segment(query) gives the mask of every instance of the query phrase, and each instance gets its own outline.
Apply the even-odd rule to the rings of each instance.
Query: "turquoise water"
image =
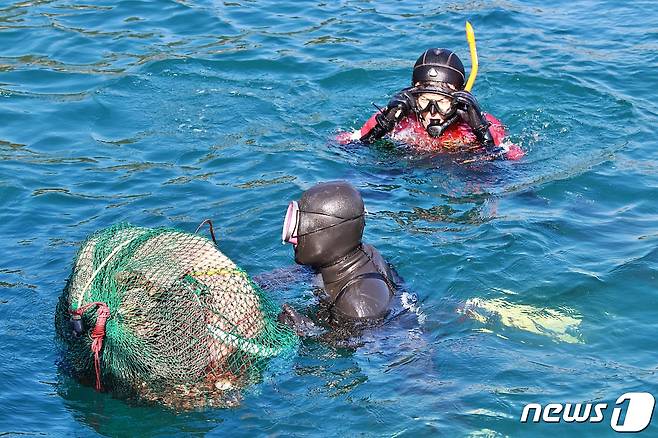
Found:
[[[399,436],[612,435],[608,415],[601,424],[520,424],[519,418],[526,403],[613,402],[626,391],[657,393],[658,155],[656,93],[658,85],[658,20],[654,2],[493,1],[477,2],[341,2],[156,0],[104,1],[5,1],[0,7],[0,223],[2,246],[0,269],[0,435],[205,435]],[[124,220],[143,226],[173,226],[192,231],[205,217],[215,219],[222,250],[253,275],[292,264],[291,248],[280,244],[280,226],[287,204],[316,182],[344,178],[361,189],[369,212],[366,236],[395,266],[421,300],[419,324],[393,324],[364,335],[363,346],[354,351],[306,341],[295,358],[272,364],[261,383],[248,390],[238,408],[182,413],[129,405],[80,385],[58,370],[53,338],[53,312],[78,244],[92,231]],[[465,166],[442,157],[421,157],[388,146],[341,148],[331,140],[337,131],[359,127],[379,103],[408,83],[414,60],[427,47],[442,46],[458,51],[469,66],[463,27],[467,18],[475,25],[481,68],[474,90],[484,107],[507,124],[514,140],[528,152],[521,161]],[[303,308],[310,304],[309,286],[302,284],[274,298]],[[655,423],[644,434],[656,434]]]

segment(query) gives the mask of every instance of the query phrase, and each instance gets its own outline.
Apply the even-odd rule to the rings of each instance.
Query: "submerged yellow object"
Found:
[[[526,304],[513,303],[500,298],[487,299],[479,298],[472,298],[467,300],[461,312],[486,325],[495,320],[503,326],[514,328],[539,335],[547,336],[555,341],[575,344],[584,342],[580,333],[580,325],[583,317],[573,310],[566,308],[557,309],[542,307],[536,307]]]

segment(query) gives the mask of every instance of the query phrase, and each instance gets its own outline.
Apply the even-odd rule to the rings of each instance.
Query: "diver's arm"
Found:
[[[286,303],[282,305],[282,309],[277,318],[280,323],[290,327],[299,337],[317,337],[325,333],[326,330],[316,324],[308,317],[300,313],[288,304]]]
[[[488,154],[497,155],[503,152],[502,148],[498,147],[490,130],[491,123],[487,119],[485,115],[480,108],[476,98],[469,91],[458,91],[453,94],[453,101],[460,106],[458,112],[463,121],[466,122],[475,134],[477,139],[484,147]]]
[[[392,131],[397,123],[411,112],[414,104],[414,98],[408,91],[408,89],[404,89],[395,95],[389,102],[386,107],[371,117],[361,129],[360,134],[361,136],[359,140],[366,143],[370,143],[381,138]]]

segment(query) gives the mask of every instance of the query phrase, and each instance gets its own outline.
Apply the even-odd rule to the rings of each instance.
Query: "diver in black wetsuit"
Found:
[[[283,241],[294,245],[295,260],[298,264],[310,266],[321,275],[324,289],[320,299],[328,312],[332,326],[347,323],[364,323],[369,324],[380,321],[388,314],[397,285],[397,275],[374,247],[361,241],[365,224],[365,210],[363,201],[358,191],[347,182],[337,181],[319,184],[304,192],[299,202],[292,201],[289,205],[284,224],[282,237]],[[313,323],[285,304],[280,318],[300,332]]]

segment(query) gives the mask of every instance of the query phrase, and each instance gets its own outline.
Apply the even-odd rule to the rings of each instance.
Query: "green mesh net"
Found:
[[[279,309],[249,277],[218,249],[213,242],[201,236],[169,229],[151,229],[122,224],[97,232],[85,241],[78,252],[72,272],[58,305],[55,319],[57,335],[64,349],[64,364],[82,381],[102,383],[102,388],[118,395],[182,408],[223,404],[235,398],[240,389],[258,378],[270,358],[288,354],[295,350],[298,340],[292,331],[277,321]],[[110,310],[97,360],[93,350],[95,326],[102,318],[95,302],[102,303]],[[84,331],[76,335],[71,327],[71,312],[78,310]]]

